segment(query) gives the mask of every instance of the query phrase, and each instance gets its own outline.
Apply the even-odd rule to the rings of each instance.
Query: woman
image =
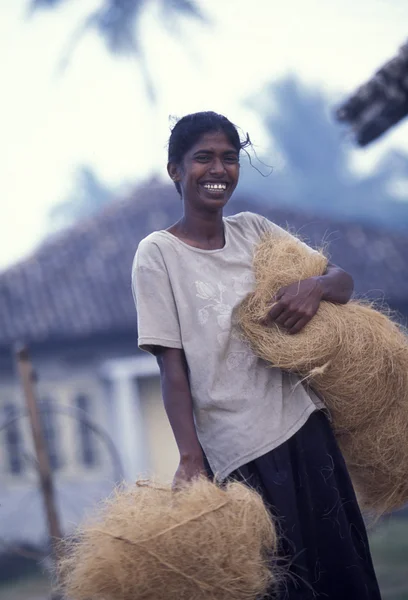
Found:
[[[258,490],[273,513],[280,530],[281,543],[280,556],[289,566],[283,597],[290,599],[327,598],[334,600],[380,599],[364,525],[347,471],[320,400],[293,375],[268,366],[255,356],[240,334],[234,319],[234,309],[254,286],[252,263],[254,247],[267,230],[277,236],[291,235],[263,217],[249,212],[223,218],[223,209],[238,184],[240,152],[250,141],[241,142],[235,126],[223,116],[210,112],[189,115],[179,120],[170,134],[168,172],[183,201],[183,217],[167,230],[152,233],[139,244],[133,270],[133,287],[138,313],[139,346],[156,356],[160,368],[163,399],[180,454],[174,485],[178,486],[204,473],[215,475],[220,482],[230,478],[244,481]],[[338,267],[330,265],[323,276],[311,278],[279,290],[267,319],[297,334],[315,315],[322,300],[345,304],[352,294],[353,284],[351,277]]]

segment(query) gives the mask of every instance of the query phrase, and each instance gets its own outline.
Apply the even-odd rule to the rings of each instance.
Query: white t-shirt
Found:
[[[225,245],[222,249],[206,250],[192,247],[166,231],[154,232],[141,241],[136,253],[132,274],[133,291],[138,315],[138,342],[141,349],[151,352],[153,345],[183,349],[187,360],[197,435],[213,471],[221,480],[239,467],[273,449],[287,440],[302,427],[311,413],[323,405],[311,390],[307,391],[296,376],[271,367],[253,353],[248,343],[244,340],[235,322],[234,309],[255,286],[252,264],[254,249],[263,234],[270,230],[278,236],[291,235],[265,218],[247,211],[224,219],[225,231]]]

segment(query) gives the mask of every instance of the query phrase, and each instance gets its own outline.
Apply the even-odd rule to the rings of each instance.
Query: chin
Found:
[[[221,209],[225,207],[228,203],[230,198],[228,197],[229,198],[211,199],[206,200],[204,204],[206,209],[212,211],[216,211]]]
[[[214,208],[212,209],[219,208],[217,209],[224,207],[229,201],[231,197],[232,193],[227,193],[219,197],[212,197],[205,195],[204,198],[201,194],[199,200],[200,204],[204,205],[209,208]]]

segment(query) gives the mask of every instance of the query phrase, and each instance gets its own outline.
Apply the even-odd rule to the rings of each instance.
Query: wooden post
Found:
[[[17,368],[22,385],[29,417],[32,433],[36,457],[38,462],[38,469],[40,489],[43,499],[46,518],[51,545],[53,559],[57,560],[57,542],[62,538],[62,534],[56,507],[52,473],[41,421],[34,389],[35,374],[29,356],[28,350],[25,346],[16,350]]]

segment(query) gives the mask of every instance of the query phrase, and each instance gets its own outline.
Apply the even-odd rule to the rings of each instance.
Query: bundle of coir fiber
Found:
[[[295,240],[267,236],[255,251],[254,262],[256,289],[243,302],[238,311],[238,318],[243,331],[257,355],[273,365],[298,374],[309,381],[310,385],[321,395],[332,415],[334,428],[355,485],[361,507],[377,515],[397,509],[408,502],[408,339],[402,327],[367,303],[354,301],[342,306],[323,301],[316,315],[300,333],[291,336],[277,325],[266,327],[260,324],[270,308],[275,294],[282,287],[309,277],[324,274],[328,260],[322,253],[313,253]]]
[[[135,486],[118,490],[112,498],[105,503],[89,523],[79,528],[71,539],[63,543],[57,575],[63,595],[71,600],[253,600],[262,597],[275,579],[269,567],[271,555],[276,549],[276,533],[271,517],[259,495],[241,483],[231,483],[222,489],[206,479],[202,478],[176,492],[169,487],[160,487],[148,482],[140,482]]]

